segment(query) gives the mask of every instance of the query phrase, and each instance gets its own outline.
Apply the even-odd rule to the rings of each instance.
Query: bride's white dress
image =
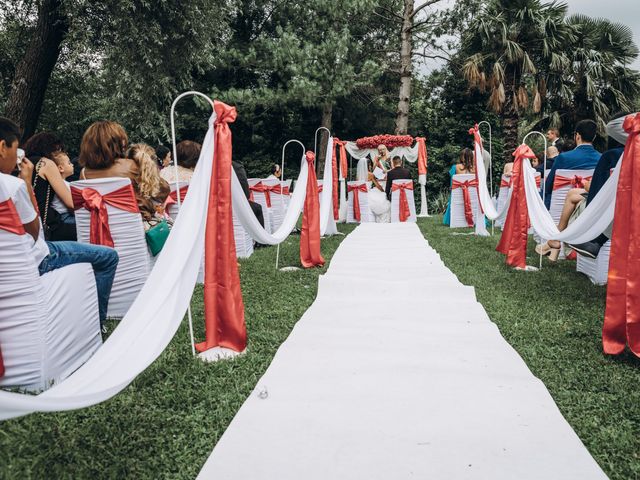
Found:
[[[368,200],[370,209],[374,215],[375,221],[377,223],[390,223],[390,218],[391,204],[388,200],[385,193],[374,186],[370,188],[368,195]]]

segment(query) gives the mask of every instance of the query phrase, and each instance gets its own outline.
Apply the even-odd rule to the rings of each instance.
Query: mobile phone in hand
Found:
[[[17,150],[17,167],[19,171],[20,169],[20,165],[22,161],[25,157],[25,152],[23,149],[19,148]]]

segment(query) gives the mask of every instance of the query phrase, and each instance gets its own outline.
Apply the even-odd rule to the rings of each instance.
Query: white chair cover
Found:
[[[367,193],[363,192],[358,192],[358,197],[360,209],[360,223],[375,222],[374,216],[369,207],[368,196],[369,187],[368,182],[360,181],[350,181],[346,183],[348,187],[353,186],[359,186],[363,184],[367,185]],[[358,223],[354,215],[353,204],[354,192],[350,191],[348,194],[347,217],[347,223]]]
[[[399,213],[400,190],[393,192],[392,190],[391,199],[391,222],[400,222]],[[410,222],[416,222],[417,220],[415,205],[414,191],[407,189],[405,190],[410,211],[410,217],[405,221]],[[392,185],[407,183],[413,183],[412,180],[394,180]]]
[[[113,317],[123,317],[126,313],[142,288],[151,270],[151,256],[148,250],[141,214],[128,212],[107,204],[107,210],[109,217],[109,225],[115,248],[119,256],[119,261],[109,301],[108,316]],[[126,178],[101,178],[90,180],[82,180],[71,183],[80,190],[89,187],[97,190],[102,196],[132,183]],[[90,212],[82,207],[76,211],[76,225],[79,242],[90,243]]]
[[[28,234],[18,235],[0,229],[0,345],[6,372],[0,379],[0,387],[11,388],[17,387],[32,391],[41,391],[63,380],[89,359],[102,343],[94,274],[90,264],[75,264],[40,276],[31,252],[32,239]],[[0,202],[7,199],[6,194],[0,190]]]
[[[468,228],[469,226],[465,218],[463,192],[461,188],[452,189],[451,198],[450,228]],[[479,213],[479,204],[477,191],[477,187],[469,187],[469,192],[473,215],[474,223]],[[457,174],[453,176],[453,180],[461,182],[470,181],[475,179],[475,174]]]
[[[269,209],[269,215],[271,232],[275,232],[281,225],[284,219],[288,204],[287,201],[289,196],[271,192],[269,192],[271,206]],[[260,182],[266,186],[272,187],[279,184],[284,188],[283,182],[276,179],[264,179]],[[260,196],[265,196],[261,192]],[[257,194],[254,191],[254,196]],[[266,198],[265,200],[265,206],[266,204]]]
[[[596,285],[606,285],[608,280],[609,261],[611,241],[608,241],[602,246],[596,259],[594,259],[578,254],[576,267],[577,271],[586,275]]]

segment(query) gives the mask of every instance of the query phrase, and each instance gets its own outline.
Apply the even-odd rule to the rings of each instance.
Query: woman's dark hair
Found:
[[[559,151],[561,153],[567,152],[575,149],[576,145],[574,141],[572,140],[567,140],[560,144]]]
[[[188,140],[186,140],[179,143],[176,147],[176,153],[177,157],[175,160],[177,164],[185,168],[191,169],[195,168],[199,158],[201,150],[201,144]]]
[[[54,154],[64,151],[64,145],[61,139],[55,134],[51,132],[41,132],[30,137],[24,145],[25,154],[28,158],[45,157],[51,159]]]
[[[20,139],[21,134],[18,125],[8,118],[0,117],[0,141],[4,141],[8,145],[12,145],[15,141]]]
[[[459,160],[459,163],[464,166],[465,170],[470,171],[474,169],[474,159],[472,150],[468,148],[464,148],[461,152]]]
[[[278,164],[274,163],[271,167],[271,174],[274,175],[279,170],[280,166]]]
[[[162,167],[163,166],[163,162],[166,156],[170,153],[170,149],[163,145],[158,145],[155,149],[157,160],[160,167]]]

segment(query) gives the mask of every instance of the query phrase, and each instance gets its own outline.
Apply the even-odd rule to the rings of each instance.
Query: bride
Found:
[[[369,207],[373,214],[376,223],[390,223],[391,214],[390,216],[391,205],[387,198],[383,188],[375,177],[371,172],[369,168],[369,161],[366,157],[358,161],[357,172],[357,181],[364,181],[369,183],[368,200]]]

